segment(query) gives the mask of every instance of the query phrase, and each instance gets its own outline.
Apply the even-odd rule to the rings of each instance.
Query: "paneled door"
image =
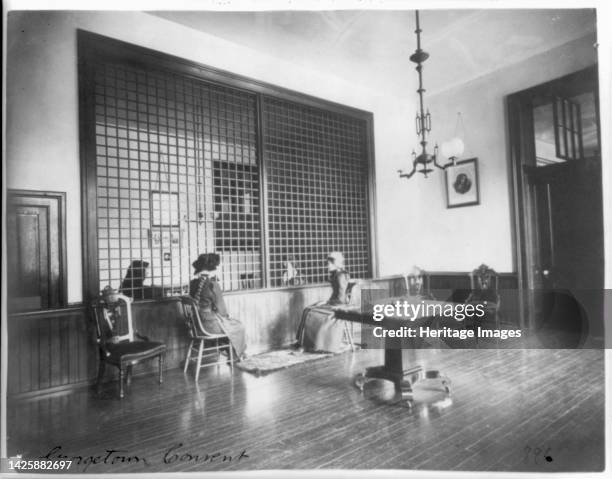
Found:
[[[64,195],[60,193],[37,192],[9,190],[7,196],[7,287],[9,312],[31,311],[65,306],[64,229]]]
[[[603,321],[601,305],[601,293],[603,289],[603,212],[597,67],[592,67],[509,96],[508,104],[515,203],[515,224],[520,288],[524,291],[527,322],[526,326],[543,331],[550,337],[550,331],[571,333],[576,337],[588,333],[594,336],[603,336]]]

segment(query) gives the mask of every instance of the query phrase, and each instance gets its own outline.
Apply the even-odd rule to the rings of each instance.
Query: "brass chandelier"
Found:
[[[415,69],[418,73],[418,87],[417,92],[419,96],[419,108],[415,119],[417,136],[420,136],[421,153],[417,155],[413,149],[412,154],[412,170],[408,173],[398,170],[400,177],[410,178],[417,172],[422,173],[426,178],[433,170],[433,166],[443,170],[450,166],[455,164],[456,158],[463,153],[464,146],[462,141],[458,137],[442,145],[443,153],[447,156],[450,161],[442,166],[438,162],[438,145],[436,144],[432,154],[428,153],[427,148],[428,143],[427,138],[431,130],[431,116],[429,110],[425,113],[423,97],[424,92],[422,75],[423,63],[429,58],[429,54],[421,49],[421,40],[420,36],[421,32],[419,18],[419,11],[415,10],[416,24],[417,49],[410,57],[411,61],[417,64]]]

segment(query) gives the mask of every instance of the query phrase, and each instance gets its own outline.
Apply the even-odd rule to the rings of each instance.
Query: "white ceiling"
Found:
[[[256,12],[157,11],[152,14],[250,48],[256,49],[306,68],[325,72],[372,89],[400,96],[413,95],[416,87],[416,75],[409,57],[416,47],[414,11],[364,10],[342,11],[290,11]],[[561,10],[525,9],[507,10],[490,9],[486,10],[421,10],[422,48],[431,54],[424,67],[424,82],[429,94],[469,80],[589,34],[595,31],[595,11],[590,9]]]

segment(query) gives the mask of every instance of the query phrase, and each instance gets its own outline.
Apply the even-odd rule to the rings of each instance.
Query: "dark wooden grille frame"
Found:
[[[206,88],[226,90],[253,98],[256,116],[251,119],[256,128],[251,140],[256,150],[256,164],[231,167],[221,161],[214,161],[209,176],[216,184],[213,195],[229,197],[230,214],[237,214],[237,189],[247,189],[252,195],[248,234],[238,238],[238,244],[232,244],[232,227],[218,214],[224,211],[214,211],[217,230],[225,234],[217,235],[212,245],[205,245],[205,250],[221,250],[233,247],[240,249],[258,242],[261,268],[251,274],[239,275],[239,286],[231,285],[228,289],[270,287],[279,286],[279,268],[267,268],[271,261],[278,257],[278,252],[269,247],[270,233],[267,228],[269,217],[269,161],[263,161],[267,128],[265,114],[265,102],[284,101],[307,112],[309,118],[319,113],[361,125],[361,143],[358,147],[364,158],[363,190],[361,195],[365,205],[365,211],[360,221],[359,233],[366,236],[365,246],[346,250],[350,269],[354,265],[354,275],[368,277],[376,274],[376,236],[372,227],[375,208],[373,137],[373,119],[371,113],[319,99],[174,57],[87,32],[78,31],[81,144],[84,253],[84,294],[90,297],[97,294],[103,283],[99,277],[98,238],[98,215],[96,147],[95,134],[92,142],[92,132],[95,127],[95,101],[90,92],[95,86],[94,73],[96,66],[106,62],[117,63],[141,70],[150,76],[160,71],[189,83],[206,84]],[[338,241],[325,246],[326,249],[347,249],[341,238],[351,236],[351,218],[341,218]],[[256,170],[248,182],[242,181],[236,171],[247,166]],[[309,283],[324,281],[324,263],[316,274],[310,275]],[[180,258],[181,268],[187,268],[194,256],[190,251],[187,258]],[[341,137],[336,148],[346,149],[347,139]],[[178,176],[169,163],[166,173]],[[239,270],[248,260],[238,258]],[[332,151],[330,158],[337,158],[337,151]],[[196,214],[190,221],[199,221]],[[316,259],[323,263],[325,256],[321,257]],[[191,234],[180,230],[179,235]],[[178,150],[180,145],[171,145]],[[172,290],[164,293],[179,293]],[[198,145],[194,145],[194,150],[198,151]]]

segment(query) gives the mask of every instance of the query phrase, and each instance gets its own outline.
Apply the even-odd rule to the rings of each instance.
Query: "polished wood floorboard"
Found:
[[[370,383],[363,393],[353,386],[352,377],[365,367],[382,363],[382,351],[371,350],[345,354],[257,377],[235,369],[232,375],[226,366],[204,369],[196,386],[191,375],[175,369],[166,372],[164,385],[158,386],[153,376],[135,377],[123,400],[117,399],[116,384],[110,383],[100,397],[87,388],[67,394],[8,403],[8,452],[30,458],[45,456],[51,450],[76,458],[70,472],[160,472],[259,469],[393,469],[507,471],[601,471],[604,466],[604,351],[598,350],[421,350],[416,353],[422,366],[439,369],[453,381],[451,398],[424,383],[417,390],[413,409],[392,403],[393,387],[384,381]]]

